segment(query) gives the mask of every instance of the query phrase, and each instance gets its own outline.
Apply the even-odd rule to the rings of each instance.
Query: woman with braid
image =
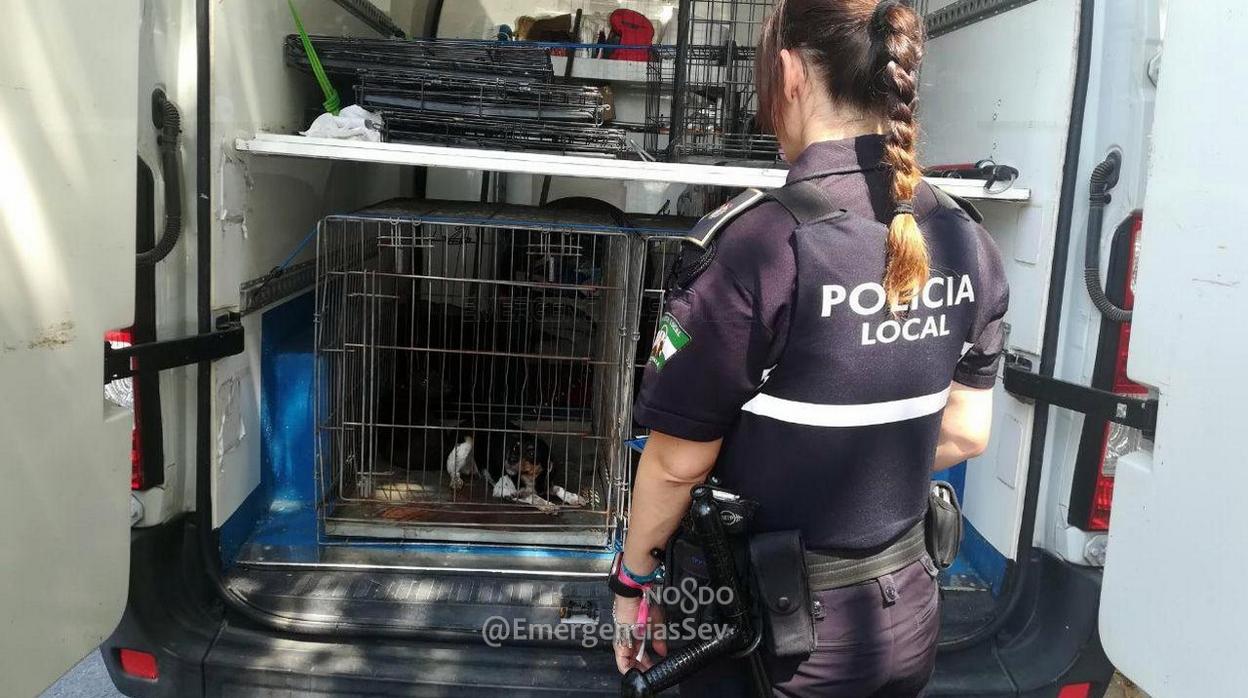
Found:
[[[690,505],[690,488],[713,475],[724,487],[759,503],[750,534],[800,535],[798,562],[777,573],[806,578],[816,633],[807,645],[763,646],[767,677],[777,696],[921,696],[933,670],[940,617],[936,567],[922,542],[932,474],[984,451],[988,438],[1008,293],[999,252],[972,209],[925,183],[916,157],[919,71],[923,52],[922,20],[898,0],[780,0],[762,30],[757,69],[761,121],[776,133],[790,167],[786,187],[770,192],[747,192],[700,222],[678,265],[635,409],[635,420],[652,431],[634,481],[629,530],[612,582],[617,623],[632,630],[616,639],[619,670],[648,667],[667,651],[662,641],[645,633],[664,621],[638,594],[663,575],[655,550],[663,549]],[[748,686],[740,659],[703,671],[681,687],[681,696],[740,694]]]

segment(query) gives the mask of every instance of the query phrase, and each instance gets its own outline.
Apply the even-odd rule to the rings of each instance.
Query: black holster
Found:
[[[627,698],[648,698],[676,685],[686,678],[723,658],[734,657],[747,665],[752,693],[760,697],[771,695],[765,667],[757,650],[760,634],[756,628],[749,604],[750,595],[745,584],[739,552],[749,518],[756,504],[709,485],[698,485],[692,491],[693,503],[679,539],[687,545],[689,568],[672,568],[678,575],[687,574],[696,580],[702,572],[709,587],[729,592],[726,598],[716,600],[709,611],[722,628],[713,638],[669,649],[669,655],[647,670],[630,669],[621,680],[621,694]],[[669,545],[669,559],[677,544]]]
[[[934,481],[931,486],[928,509],[925,519],[925,537],[928,554],[937,568],[943,570],[951,566],[957,557],[964,536],[964,524],[961,509],[954,489],[948,482]]]
[[[666,553],[667,582],[683,589],[690,579],[695,587],[715,587],[727,583],[737,592],[728,607],[699,608],[698,622],[727,622],[730,633],[708,643],[685,645],[646,672],[630,670],[621,684],[625,696],[649,696],[669,687],[721,657],[735,654],[749,663],[756,694],[766,695],[767,688],[762,661],[756,651],[760,640],[774,657],[810,656],[816,645],[814,591],[837,588],[896,571],[928,554],[939,569],[950,567],[957,555],[963,535],[962,515],[953,488],[947,483],[933,481],[925,519],[890,544],[875,551],[807,552],[799,531],[766,532],[748,536],[748,527],[758,504],[709,485],[695,488],[693,513],[670,540]],[[681,608],[665,607],[668,622],[681,618]],[[713,491],[727,496],[715,498]]]

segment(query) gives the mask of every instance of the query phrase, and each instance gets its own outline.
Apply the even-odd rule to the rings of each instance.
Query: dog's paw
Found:
[[[540,499],[533,505],[541,512],[550,515],[558,514],[559,510],[559,506],[549,501]]]
[[[559,486],[554,486],[551,491],[565,504],[574,507],[580,507],[593,506],[597,504],[596,494],[593,490],[588,488],[579,493],[573,493]]]

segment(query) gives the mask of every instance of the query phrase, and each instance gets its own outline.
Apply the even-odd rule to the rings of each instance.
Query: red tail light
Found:
[[[1059,692],[1058,698],[1089,698],[1092,686],[1092,684],[1086,683],[1069,684],[1062,687]]]
[[[1100,460],[1087,527],[1094,531],[1108,530],[1112,503],[1116,464],[1119,457],[1139,448],[1142,434],[1139,430],[1110,422],[1106,426],[1102,444]],[[1119,394],[1139,396],[1147,394],[1147,389],[1128,378],[1126,371],[1129,351],[1131,327],[1130,323],[1122,323],[1119,333],[1111,391]],[[1128,310],[1133,307],[1135,279],[1139,254],[1142,217],[1137,215],[1131,228],[1129,248],[1130,252],[1123,295],[1123,307]]]
[[[126,674],[133,677],[150,680],[156,680],[160,677],[156,658],[153,654],[137,650],[123,648],[118,650],[118,658],[121,669]]]
[[[105,394],[109,400],[132,411],[133,419],[131,454],[132,479],[131,484],[132,490],[144,490],[143,459],[140,431],[141,417],[141,398],[137,382],[132,378],[124,378],[112,382],[106,387]],[[115,348],[132,347],[134,339],[133,327],[105,332],[105,341]]]

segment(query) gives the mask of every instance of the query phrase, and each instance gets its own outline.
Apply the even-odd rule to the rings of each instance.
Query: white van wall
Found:
[[[337,162],[242,158],[232,150],[235,138],[261,131],[292,132],[307,126],[306,105],[320,103],[313,79],[284,66],[282,39],[295,30],[286,1],[268,0],[261,2],[212,2],[212,135],[213,307],[218,313],[238,309],[240,283],[261,276],[285,258],[324,215],[398,195],[403,179],[400,168]],[[139,151],[157,172],[157,192],[162,186],[150,117],[150,90],[160,84],[179,107],[183,117],[182,155],[184,239],[158,270],[158,332],[163,339],[195,332],[196,146],[196,51],[195,0],[144,0],[140,47]],[[247,326],[247,352],[214,366],[214,522],[220,526],[260,481],[259,428],[256,413],[259,382],[258,327]],[[165,372],[162,381],[167,485],[142,495],[146,511],[142,525],[152,525],[194,506],[194,368]],[[329,1],[296,0],[295,5],[309,33],[375,37],[375,32]],[[424,13],[425,0],[406,0],[413,22]],[[158,197],[157,218],[163,218]]]
[[[152,118],[151,92],[156,86],[162,87],[181,115],[182,238],[156,269],[157,338],[163,339],[186,336],[196,333],[195,292],[195,202],[196,105],[195,0],[144,0],[141,5],[141,23],[139,34],[137,142],[139,155],[152,168],[155,181],[155,211],[158,235],[164,224],[164,178]],[[194,400],[195,368],[189,367],[161,371],[160,382],[163,431],[164,485],[138,493],[145,512],[139,526],[156,525],[188,508],[194,497]]]
[[[922,74],[922,162],[926,165],[972,162],[988,157],[1021,170],[1018,185],[1032,188],[1032,200],[1026,203],[982,202],[980,208],[1004,258],[1011,289],[1009,349],[1032,356],[1040,354],[1075,69],[1079,0],[1040,0],[929,41]],[[1017,400],[998,386],[994,396],[993,436],[988,451],[968,464],[964,497],[967,518],[993,547],[1010,559],[1015,557],[1025,486],[1033,407]],[[939,9],[940,3],[931,3],[929,10]]]
[[[236,309],[240,302],[240,284],[265,274],[295,249],[323,216],[399,195],[403,181],[401,168],[334,161],[291,161],[240,157],[233,149],[234,139],[263,131],[290,133],[308,126],[307,105],[321,102],[314,79],[285,66],[281,42],[295,29],[286,2],[214,3],[212,15],[213,137],[213,309]],[[260,482],[260,432],[257,415],[260,382],[258,317],[252,317],[247,325],[245,354],[217,363],[214,372],[214,525],[221,525]],[[353,36],[376,36],[375,32],[330,2],[307,0],[295,4],[308,33]],[[298,259],[310,258],[315,247],[309,246]],[[353,95],[342,94],[344,105],[352,102]]]
[[[1102,279],[1105,279],[1115,227],[1134,210],[1143,208],[1152,145],[1151,136],[1156,89],[1150,69],[1161,50],[1161,19],[1164,0],[1103,0],[1097,3],[1091,70],[1079,172],[1088,173],[1115,148],[1123,155],[1122,173],[1105,212],[1100,249]],[[1050,412],[1050,427],[1035,542],[1070,562],[1084,565],[1096,563],[1085,555],[1090,541],[1099,534],[1090,534],[1067,523],[1075,462],[1083,425],[1082,413],[1057,408]],[[1090,384],[1096,359],[1101,317],[1088,296],[1083,280],[1088,202],[1087,174],[1077,188],[1056,377],[1082,385]]]

